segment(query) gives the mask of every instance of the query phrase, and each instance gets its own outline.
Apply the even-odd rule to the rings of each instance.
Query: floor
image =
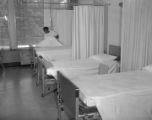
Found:
[[[20,68],[22,67],[9,67],[11,68],[6,68],[4,71],[0,70],[0,120],[56,120],[57,118],[57,109],[54,97],[54,95],[52,94],[43,98],[41,97],[41,93],[40,88],[35,85],[35,78],[33,78],[32,74],[32,70],[28,67]],[[66,116],[64,114],[63,116],[64,120],[67,120]]]

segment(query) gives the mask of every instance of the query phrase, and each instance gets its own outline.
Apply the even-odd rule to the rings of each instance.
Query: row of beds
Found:
[[[87,59],[75,60],[72,59],[72,52],[71,47],[67,46],[47,47],[38,47],[33,49],[33,58],[34,64],[33,68],[37,76],[36,83],[37,86],[42,86],[42,97],[49,94],[50,92],[55,94],[55,96],[58,108],[58,119],[62,120],[62,112],[64,111],[68,116],[70,120],[151,120],[152,118],[152,81],[152,73],[144,70],[141,70],[129,72],[123,72],[119,73],[120,51],[120,47],[111,45],[109,47],[109,55],[105,54],[94,55]]]

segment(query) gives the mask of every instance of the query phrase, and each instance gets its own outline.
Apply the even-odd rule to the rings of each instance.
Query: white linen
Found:
[[[36,45],[38,47],[49,47],[62,46],[62,44],[54,37],[53,37],[51,33],[50,34],[46,34],[45,37],[45,39],[41,41],[41,42]]]
[[[103,74],[105,71],[105,74],[115,73],[120,72],[120,66],[119,62],[115,61],[111,61],[107,60],[108,61],[102,61],[104,62],[100,64],[99,67],[99,74]],[[107,70],[105,70],[103,69],[103,65],[107,66]],[[105,69],[106,69],[106,68],[105,67]],[[103,72],[103,70],[104,70],[104,71]]]
[[[84,100],[87,103],[89,99],[95,100],[94,101],[103,120],[151,120],[152,118],[152,101],[151,103],[152,97],[152,73],[144,71],[138,71],[134,72],[118,73],[113,74],[103,75],[96,75],[87,77],[83,77],[70,79],[80,90],[80,98]]]
[[[58,61],[52,62],[53,67],[51,67],[47,69],[47,74],[49,75],[53,75],[56,79],[57,77],[57,71],[62,70],[72,70],[79,71],[81,70],[83,74],[83,71],[91,70],[98,71],[99,63],[99,62],[89,59],[85,59],[83,60],[79,60],[71,61],[73,60],[65,61]]]
[[[57,47],[43,48],[36,48],[36,53],[38,56],[42,56],[45,60],[49,61],[64,60],[62,59],[67,60],[72,60],[72,52],[71,47],[67,46],[60,46],[62,47]]]
[[[89,57],[92,59],[98,60],[103,62],[106,61],[112,61],[116,59],[118,57],[106,54],[96,54],[98,55],[93,55]]]
[[[84,76],[89,76],[99,74],[107,74],[120,72],[118,71],[119,67],[118,63],[115,61],[106,61],[106,63],[105,61],[103,65],[103,63],[99,63],[99,70],[97,67],[93,68],[94,67],[90,68],[92,67],[85,68],[86,67],[84,66],[82,64],[81,68],[82,67],[81,69],[60,69],[60,72],[70,80],[72,79],[76,79],[77,77]],[[90,99],[91,98],[81,97],[81,99],[86,105],[92,107],[90,106],[95,106],[95,104],[94,100]],[[55,75],[56,75],[56,71],[52,70],[52,74]],[[83,66],[84,68],[84,70],[83,68],[82,70]],[[80,96],[82,96],[81,94]]]
[[[147,65],[149,66],[146,66],[142,69],[147,71],[149,72],[152,72],[152,65]]]
[[[53,75],[56,79],[57,75],[57,71],[66,70],[72,70],[70,71],[74,70],[77,76],[83,75],[83,74],[86,75],[85,73],[88,73],[88,70],[90,74],[93,72],[101,74],[111,73],[112,71],[110,73],[109,69],[110,71],[113,67],[117,67],[116,63],[117,65],[117,62],[115,61],[111,61],[111,62],[109,65],[108,62],[104,62],[104,63],[91,59],[82,59],[80,60],[71,61],[73,60],[66,61],[68,60],[64,61],[59,61],[51,62],[51,63],[53,67],[49,67],[49,69],[47,66],[47,74],[49,75]],[[117,72],[119,71],[114,71],[113,69],[113,72]],[[77,74],[80,73],[81,73],[81,74]]]

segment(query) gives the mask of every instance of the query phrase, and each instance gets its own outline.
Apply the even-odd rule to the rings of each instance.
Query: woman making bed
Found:
[[[37,72],[37,64],[38,60],[37,60],[39,56],[43,57],[44,59],[48,59],[48,56],[53,55],[51,56],[55,56],[55,59],[58,60],[64,55],[64,58],[71,59],[72,57],[72,51],[70,46],[66,46],[62,45],[62,44],[59,40],[59,35],[55,32],[53,30],[49,30],[49,28],[48,27],[44,27],[43,30],[45,34],[44,36],[44,40],[37,44],[33,50],[33,59],[34,67],[34,71]]]
[[[49,47],[62,46],[61,42],[59,40],[59,36],[55,31],[51,30],[50,31],[48,27],[43,27],[44,35],[44,40],[43,40],[35,46],[40,47]]]

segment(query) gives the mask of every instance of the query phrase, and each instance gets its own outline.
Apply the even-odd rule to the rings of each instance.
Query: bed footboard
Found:
[[[43,58],[41,57],[40,56],[38,61],[39,61],[38,67],[39,65],[38,69],[39,67],[38,77],[39,75],[38,79],[38,83],[41,84],[42,88],[42,92],[41,96],[44,97],[50,93],[56,92],[57,87],[55,78],[52,76],[47,74],[47,67],[45,66],[45,62]]]
[[[63,73],[59,72],[57,73],[57,77],[59,88],[58,87],[59,96],[62,98],[63,102],[64,110],[70,119],[78,120],[79,110],[79,89],[68,79],[63,75],[61,74]]]
[[[63,105],[65,113],[66,113],[70,120],[80,120],[80,118],[87,120],[102,120],[101,116],[100,116],[96,107],[95,106],[89,107],[87,106],[80,100],[79,95],[80,90],[79,90],[77,86],[76,86],[65,76],[59,71],[58,70],[57,74],[58,90],[59,96],[57,97],[62,99],[62,103],[60,104],[59,102],[58,106],[59,120],[62,120],[61,114],[61,110],[62,106]]]
[[[43,66],[42,59],[44,58],[40,57],[37,57],[37,76],[36,85],[39,86],[42,79],[42,75],[43,71],[42,73],[43,68],[42,70]]]

